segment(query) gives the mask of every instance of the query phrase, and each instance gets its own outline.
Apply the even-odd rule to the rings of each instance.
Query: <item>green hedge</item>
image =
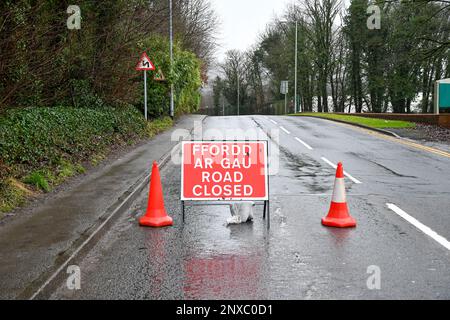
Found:
[[[84,172],[84,168],[81,164],[86,161],[94,165],[106,155],[112,146],[131,144],[145,137],[150,137],[166,129],[172,125],[172,121],[169,117],[156,119],[150,122],[145,121],[142,114],[132,105],[123,107],[81,108],[65,107],[12,109],[0,116],[0,218],[2,212],[7,212],[25,202],[26,198],[36,192],[49,192],[52,187],[61,183],[69,177]]]
[[[102,149],[118,140],[127,140],[142,137],[146,134],[146,123],[139,111],[132,107],[90,109],[85,108],[53,107],[55,108],[29,108],[9,110],[6,114],[0,117],[0,160],[5,166],[18,165],[24,165],[35,168],[50,165],[63,159],[83,159],[87,156]]]

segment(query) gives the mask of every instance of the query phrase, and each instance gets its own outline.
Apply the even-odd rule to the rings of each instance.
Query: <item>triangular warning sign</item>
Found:
[[[146,53],[144,52],[142,55],[140,60],[136,68],[137,71],[151,71],[155,70],[155,66],[154,65]]]
[[[158,72],[155,74],[154,79],[156,81],[160,81],[162,82],[166,80],[164,75],[161,69],[159,68],[158,67]]]

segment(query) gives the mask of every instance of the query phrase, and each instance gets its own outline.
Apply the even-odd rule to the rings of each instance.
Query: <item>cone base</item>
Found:
[[[168,216],[162,217],[152,217],[144,216],[140,218],[139,223],[142,226],[149,227],[153,227],[157,228],[162,227],[173,226],[173,220],[172,218]]]
[[[356,227],[357,224],[355,219],[351,217],[343,218],[332,218],[326,217],[322,219],[322,224],[325,226],[339,228],[351,228]]]

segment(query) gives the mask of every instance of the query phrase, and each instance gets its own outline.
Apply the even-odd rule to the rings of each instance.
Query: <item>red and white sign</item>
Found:
[[[249,200],[260,201],[269,199],[268,188],[267,141],[225,141],[221,142],[213,141],[185,141],[182,145],[182,168],[181,201],[188,201],[197,200],[201,201],[234,200]]]
[[[136,68],[137,71],[151,71],[155,70],[155,66],[154,65],[146,53],[144,52],[142,55],[140,60]]]

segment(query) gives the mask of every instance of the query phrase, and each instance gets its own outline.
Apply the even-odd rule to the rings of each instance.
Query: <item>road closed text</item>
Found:
[[[186,142],[183,144],[182,185],[182,200],[228,200],[249,199],[262,200],[267,197],[267,147],[266,142]]]

